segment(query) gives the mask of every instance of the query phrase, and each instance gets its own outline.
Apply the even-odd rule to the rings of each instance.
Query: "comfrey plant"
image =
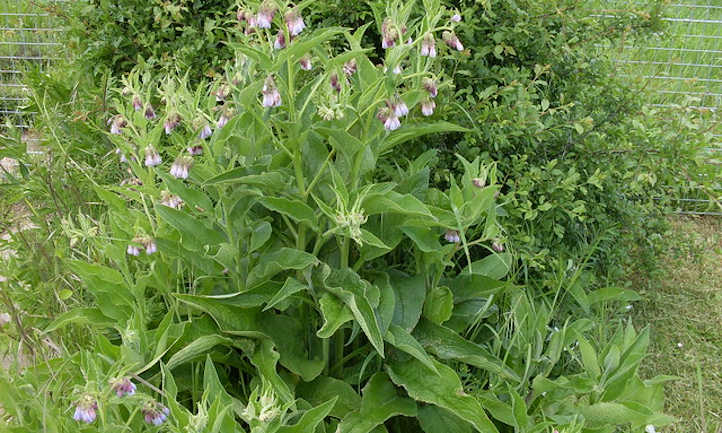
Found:
[[[495,313],[504,316],[500,300],[520,291],[503,281],[512,261],[503,246],[504,234],[497,222],[497,174],[495,165],[459,159],[464,175],[448,178],[445,190],[429,187],[434,149],[410,160],[394,153],[399,145],[435,132],[466,132],[456,124],[433,120],[436,96],[448,88],[437,62],[454,60],[464,48],[455,30],[462,18],[434,1],[375,4],[382,64],[374,65],[360,40],[368,29],[314,28],[303,16],[311,1],[295,4],[270,0],[239,4],[237,27],[226,42],[237,51],[233,62],[212,81],[191,87],[183,77],[169,76],[154,80],[132,74],[117,92],[107,137],[124,157],[116,166],[135,181],[96,189],[108,208],[108,236],[93,240],[88,260],[68,263],[98,305],[60,318],[49,330],[78,319],[116,331],[97,337],[97,357],[124,365],[163,394],[168,407],[143,399],[135,408],[146,423],[188,433],[214,426],[215,431],[294,432],[451,431],[497,432],[501,430],[545,431],[579,424],[576,400],[554,412],[551,420],[543,413],[526,416],[521,395],[532,397],[530,372],[550,376],[551,369],[520,367],[514,337],[486,332]],[[113,393],[136,399],[135,388],[122,381],[112,383]],[[97,412],[90,399],[78,403],[84,423]],[[477,373],[474,389],[458,375],[471,369]],[[552,340],[561,348],[575,343],[570,340]],[[530,406],[556,409],[530,400]],[[142,109],[150,103],[153,117]]]

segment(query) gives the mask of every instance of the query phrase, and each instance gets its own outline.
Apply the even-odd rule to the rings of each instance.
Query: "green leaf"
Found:
[[[373,375],[364,389],[360,408],[356,411],[350,413],[340,423],[336,431],[340,433],[368,433],[391,417],[399,416],[415,417],[417,413],[416,403],[411,399],[399,396],[394,386],[385,373],[380,372]]]
[[[247,286],[252,287],[257,283],[263,281],[272,277],[280,272],[288,270],[300,270],[319,263],[315,256],[300,250],[289,248],[279,248],[279,249],[262,255],[255,266],[248,275]]]
[[[306,223],[312,228],[317,227],[316,217],[312,209],[305,203],[297,199],[292,199],[276,197],[264,197],[259,199],[259,203],[271,211],[277,212],[289,217],[298,223]]]
[[[218,345],[232,345],[233,341],[232,339],[218,335],[206,335],[195,340],[171,356],[166,365],[168,370],[172,370],[176,367],[190,361],[194,360],[204,354],[209,350]]]
[[[402,351],[410,355],[418,360],[435,373],[438,374],[431,357],[426,352],[417,340],[403,328],[392,324],[385,336],[385,340],[393,346]]]
[[[593,429],[626,424],[630,423],[636,426],[643,426],[648,424],[652,424],[656,426],[662,426],[677,421],[673,417],[645,410],[637,406],[631,407],[627,404],[614,402],[601,402],[588,406],[583,406],[578,408],[578,413],[584,416],[585,421],[585,427]]]
[[[434,219],[433,215],[426,205],[411,194],[401,194],[394,191],[388,191],[382,194],[376,193],[372,193],[366,196],[362,203],[362,206],[368,215],[391,213],[397,213],[409,216],[425,216]]]
[[[288,277],[283,285],[280,290],[276,293],[263,310],[266,311],[282,301],[296,293],[307,289],[307,286],[301,283],[294,278]]]
[[[278,433],[311,433],[316,431],[316,428],[331,411],[339,397],[335,397],[316,407],[305,412],[297,423],[291,426],[282,426],[278,429]]]
[[[434,133],[455,132],[468,132],[469,130],[458,125],[443,121],[431,123],[421,123],[413,125],[405,125],[401,128],[393,132],[384,140],[383,144],[376,154],[381,155],[391,151],[396,146],[417,137]]]
[[[250,361],[258,370],[259,374],[269,381],[276,394],[283,403],[288,403],[294,400],[293,394],[289,386],[278,374],[276,370],[276,366],[280,356],[274,349],[272,340],[265,339],[255,346],[253,354],[249,356]]]
[[[600,368],[596,352],[592,345],[582,336],[578,335],[577,337],[583,365],[587,373],[591,377],[596,379],[601,376],[601,368]]]
[[[415,327],[421,315],[426,294],[425,281],[423,275],[416,275],[410,278],[404,274],[397,273],[391,275],[391,282],[396,298],[393,323],[409,331]]]
[[[383,345],[383,340],[374,310],[369,302],[367,295],[366,286],[359,276],[350,269],[333,269],[325,281],[325,288],[342,300],[351,311],[355,319],[371,343],[382,358],[385,357]]]
[[[200,310],[210,315],[221,330],[237,335],[251,337],[261,338],[266,336],[260,326],[257,318],[258,314],[258,309],[247,309],[238,307],[229,303],[227,299],[183,294],[173,294],[179,300]]]
[[[347,382],[326,376],[320,376],[311,382],[303,383],[299,383],[296,389],[296,394],[310,403],[315,405],[334,397],[339,397],[336,403],[329,415],[337,418],[344,418],[348,413],[358,409],[361,403],[361,398]]]
[[[322,371],[325,364],[320,351],[321,341],[306,334],[306,325],[294,317],[283,314],[262,314],[259,320],[265,333],[271,337],[280,355],[279,362],[287,369],[300,377],[305,381],[310,381],[316,378]],[[320,348],[312,356],[310,348]]]
[[[182,182],[163,172],[159,172],[159,176],[163,179],[164,183],[168,186],[169,191],[178,196],[188,204],[196,208],[201,211],[209,211],[213,209],[213,205],[210,199],[202,192],[191,188],[187,186]]]
[[[255,251],[266,243],[270,237],[272,233],[272,228],[270,223],[266,221],[262,221],[254,226],[251,236],[249,250],[248,252],[250,253]]]
[[[267,172],[260,174],[248,174],[248,168],[244,167],[237,167],[216,176],[204,182],[204,185],[212,185],[224,183],[229,183],[254,186],[262,188],[265,190],[283,190],[286,186],[283,173],[273,171]]]
[[[46,328],[44,332],[51,332],[72,323],[80,325],[91,325],[97,327],[114,327],[117,323],[107,317],[97,308],[76,308],[60,315]]]
[[[486,276],[486,277],[498,280],[504,278],[508,273],[511,268],[512,255],[506,252],[505,252],[492,254],[480,260],[474,262],[470,265],[471,273]],[[469,269],[468,267],[460,274],[465,274],[469,273]]]
[[[448,287],[440,286],[441,287],[436,287],[429,291],[426,297],[423,310],[424,317],[437,324],[441,324],[449,319],[452,313],[454,304],[452,291]]]
[[[329,338],[345,323],[354,319],[354,317],[350,309],[335,296],[325,292],[321,297],[319,302],[324,322],[323,326],[318,330],[316,335],[321,338]]]
[[[426,253],[434,253],[439,251],[441,247],[439,240],[438,232],[429,228],[413,227],[401,227],[401,229],[416,245],[420,250]]]
[[[465,393],[460,380],[453,369],[437,361],[433,361],[440,375],[429,375],[427,369],[416,359],[401,363],[388,364],[386,368],[392,381],[397,385],[405,388],[410,396],[416,400],[432,404],[448,410],[471,424],[481,433],[498,433],[497,429],[487,416],[483,408],[475,398]]]
[[[160,217],[180,232],[182,236],[201,241],[203,245],[216,245],[226,241],[226,237],[222,232],[208,228],[205,224],[187,213],[166,206],[158,205],[156,211]]]
[[[590,304],[594,304],[602,302],[608,302],[612,301],[625,302],[639,301],[641,298],[638,293],[632,290],[615,287],[605,287],[593,291],[588,294],[588,299]]]
[[[472,433],[472,425],[456,416],[452,411],[438,407],[438,406],[427,405],[420,408],[418,412],[418,419],[422,428],[425,433]]]
[[[444,360],[457,360],[501,376],[516,382],[522,379],[512,370],[504,365],[503,361],[496,357],[483,347],[465,339],[452,330],[436,324],[428,320],[422,320],[413,332],[414,337],[429,351]]]

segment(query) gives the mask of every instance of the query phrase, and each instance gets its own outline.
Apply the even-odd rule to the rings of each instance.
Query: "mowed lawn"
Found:
[[[722,217],[675,217],[671,222],[671,243],[660,259],[661,273],[635,283],[644,299],[635,306],[635,319],[638,326],[652,325],[652,344],[647,362],[642,363],[643,377],[650,377],[660,374],[679,376],[679,380],[667,383],[667,412],[681,419],[677,424],[659,430],[666,432],[693,433],[719,433],[722,429]]]

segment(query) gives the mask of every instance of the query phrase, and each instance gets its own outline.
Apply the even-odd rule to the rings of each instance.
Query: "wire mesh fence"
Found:
[[[63,50],[62,43],[58,36],[61,31],[56,14],[52,13],[55,7],[64,2],[55,0],[0,0],[0,124],[26,128],[31,124],[33,113],[23,108],[28,103],[28,93],[22,79],[28,68],[47,68],[53,60],[58,58]]]

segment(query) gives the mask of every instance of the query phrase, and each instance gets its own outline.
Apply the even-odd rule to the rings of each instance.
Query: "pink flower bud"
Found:
[[[98,406],[96,401],[93,397],[89,395],[84,395],[76,404],[76,408],[73,417],[76,421],[80,421],[85,423],[90,424],[94,422],[97,416],[96,411]]]
[[[330,84],[333,89],[338,93],[341,91],[341,86],[338,75],[336,73],[332,73],[330,77]]]
[[[485,186],[485,180],[481,178],[474,178],[473,180],[472,178],[472,183],[475,187],[480,188],[484,188]]]
[[[169,409],[161,404],[154,401],[150,401],[145,404],[142,410],[145,422],[154,426],[158,426],[165,422],[169,414]]]
[[[283,49],[286,47],[286,38],[284,32],[280,29],[277,33],[276,38],[274,44],[274,49],[278,50]]]
[[[151,146],[150,146],[145,149],[145,164],[147,167],[151,167],[159,165],[162,163],[162,159],[158,152]]]
[[[424,78],[422,82],[423,88],[429,93],[430,97],[434,98],[436,97],[438,93],[438,89],[435,82],[432,79],[428,78]]]
[[[267,29],[271,27],[271,23],[273,19],[276,12],[276,7],[272,3],[267,1],[262,4],[257,13],[256,18],[256,27],[261,28],[265,28]]]
[[[136,95],[136,96],[133,97],[133,106],[135,111],[140,111],[143,107],[142,101],[141,101],[140,97]]]
[[[136,386],[130,379],[126,377],[126,378],[117,379],[110,381],[111,387],[115,392],[117,396],[122,397],[127,395],[130,396],[134,395],[136,391]]]
[[[171,194],[169,191],[163,191],[161,194],[161,203],[162,205],[176,209],[180,209],[184,204],[183,200],[179,196]]]
[[[464,48],[461,42],[458,38],[455,33],[447,31],[442,32],[442,38],[446,44],[450,47],[459,51],[463,51]]]
[[[292,36],[296,36],[302,32],[305,28],[305,24],[301,15],[295,8],[286,13],[285,17],[285,21],[288,29],[289,34]]]
[[[144,114],[146,119],[148,120],[152,120],[156,118],[157,117],[153,107],[150,103],[148,103]]]
[[[497,252],[503,252],[504,250],[504,246],[500,241],[496,240],[492,243],[492,249]]]
[[[436,106],[435,102],[431,99],[428,99],[423,102],[422,102],[421,106],[422,114],[427,117],[432,115]]]
[[[355,59],[352,59],[343,64],[343,70],[346,76],[351,76],[356,73],[357,69],[357,63]]]
[[[424,37],[422,41],[420,53],[421,56],[436,57],[437,51],[436,53],[436,48],[434,36],[430,33],[427,33]]]
[[[447,242],[454,243],[459,243],[461,240],[459,232],[455,230],[447,230],[444,235],[444,237]]]
[[[202,155],[203,153],[203,147],[199,145],[195,145],[197,146],[193,146],[189,147],[186,149],[188,153],[192,156]]]
[[[189,172],[193,164],[192,158],[183,156],[179,156],[174,162],[170,170],[170,174],[175,177],[181,179],[187,179],[189,175]]]
[[[199,137],[201,140],[205,140],[211,136],[213,132],[211,128],[208,124],[205,124],[201,129],[199,133]]]
[[[300,60],[299,58],[299,63],[302,70],[310,71],[312,68],[311,57],[309,54],[305,54]]]

